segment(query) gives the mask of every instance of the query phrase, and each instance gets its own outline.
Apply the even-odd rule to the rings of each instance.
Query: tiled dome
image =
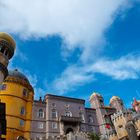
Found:
[[[24,80],[29,83],[29,81],[25,75],[20,72],[16,69],[12,71],[9,71],[9,73],[7,77],[7,78],[10,77],[14,77],[19,79]]]

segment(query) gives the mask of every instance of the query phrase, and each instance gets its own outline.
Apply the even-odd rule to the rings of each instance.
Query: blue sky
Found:
[[[35,92],[35,98],[42,97],[47,93],[72,97],[81,98],[86,100],[86,106],[89,106],[89,97],[94,91],[102,94],[105,99],[105,104],[109,104],[109,99],[114,95],[119,96],[123,99],[127,107],[130,107],[133,97],[140,99],[140,30],[140,1],[138,0],[131,1],[127,0],[106,0],[105,4],[102,0],[89,0],[85,2],[84,0],[47,0],[35,1],[31,0],[29,1],[25,0],[18,2],[15,0],[6,0],[0,3],[0,16],[2,17],[0,23],[0,30],[2,31],[9,32],[14,38],[17,44],[16,53],[10,62],[9,69],[13,69],[17,68],[27,76],[34,88]],[[27,8],[27,2],[29,6]]]

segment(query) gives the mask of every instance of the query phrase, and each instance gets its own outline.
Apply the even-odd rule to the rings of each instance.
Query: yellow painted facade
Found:
[[[33,98],[34,94],[33,89],[28,80],[23,77],[23,80],[22,77],[24,75],[20,76],[21,72],[20,74],[16,69],[13,74],[12,72],[12,75],[9,75],[3,83],[4,86],[5,84],[5,89],[1,90],[0,93],[0,100],[5,103],[6,103],[6,110],[7,128],[7,132],[6,139],[9,140],[15,140],[18,136],[22,136],[27,139],[29,140],[30,138],[31,121],[32,117],[32,108]]]
[[[118,135],[112,134],[109,138],[109,140],[119,140],[117,136]]]
[[[118,116],[115,120],[114,123],[115,128],[117,132],[118,139],[121,139],[125,137],[128,137],[128,134],[125,128],[126,123],[130,120],[132,120],[132,118],[131,114],[126,114],[125,116],[123,115]]]

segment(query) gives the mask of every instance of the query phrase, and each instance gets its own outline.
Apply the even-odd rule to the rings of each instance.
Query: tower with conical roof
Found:
[[[15,47],[16,45],[14,40],[9,34],[2,32],[0,32],[0,83],[3,82],[4,78],[5,79],[8,74],[7,66],[8,66],[9,61],[12,57],[14,55]]]
[[[106,115],[106,110],[104,104],[104,100],[102,96],[103,95],[98,94],[100,93],[95,93],[95,92],[90,96],[90,100],[91,106],[92,108],[96,109],[96,114],[98,122],[100,133],[103,135],[101,136],[106,138],[107,134],[106,124],[106,120],[104,116]]]
[[[9,71],[9,75],[7,76],[5,80],[2,84],[2,88],[0,92],[0,99],[1,101],[6,103],[6,110],[7,128],[7,134],[6,139],[9,140],[13,139],[15,140],[19,137],[23,137],[27,139],[30,139],[31,120],[32,118],[32,107],[34,92],[29,80],[26,78],[27,77],[17,70],[13,70],[15,71]]]

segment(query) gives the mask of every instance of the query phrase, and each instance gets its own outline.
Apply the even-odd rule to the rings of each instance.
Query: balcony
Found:
[[[75,122],[80,123],[81,122],[81,118],[79,117],[73,117],[65,116],[61,116],[60,119],[60,121],[65,122]]]

